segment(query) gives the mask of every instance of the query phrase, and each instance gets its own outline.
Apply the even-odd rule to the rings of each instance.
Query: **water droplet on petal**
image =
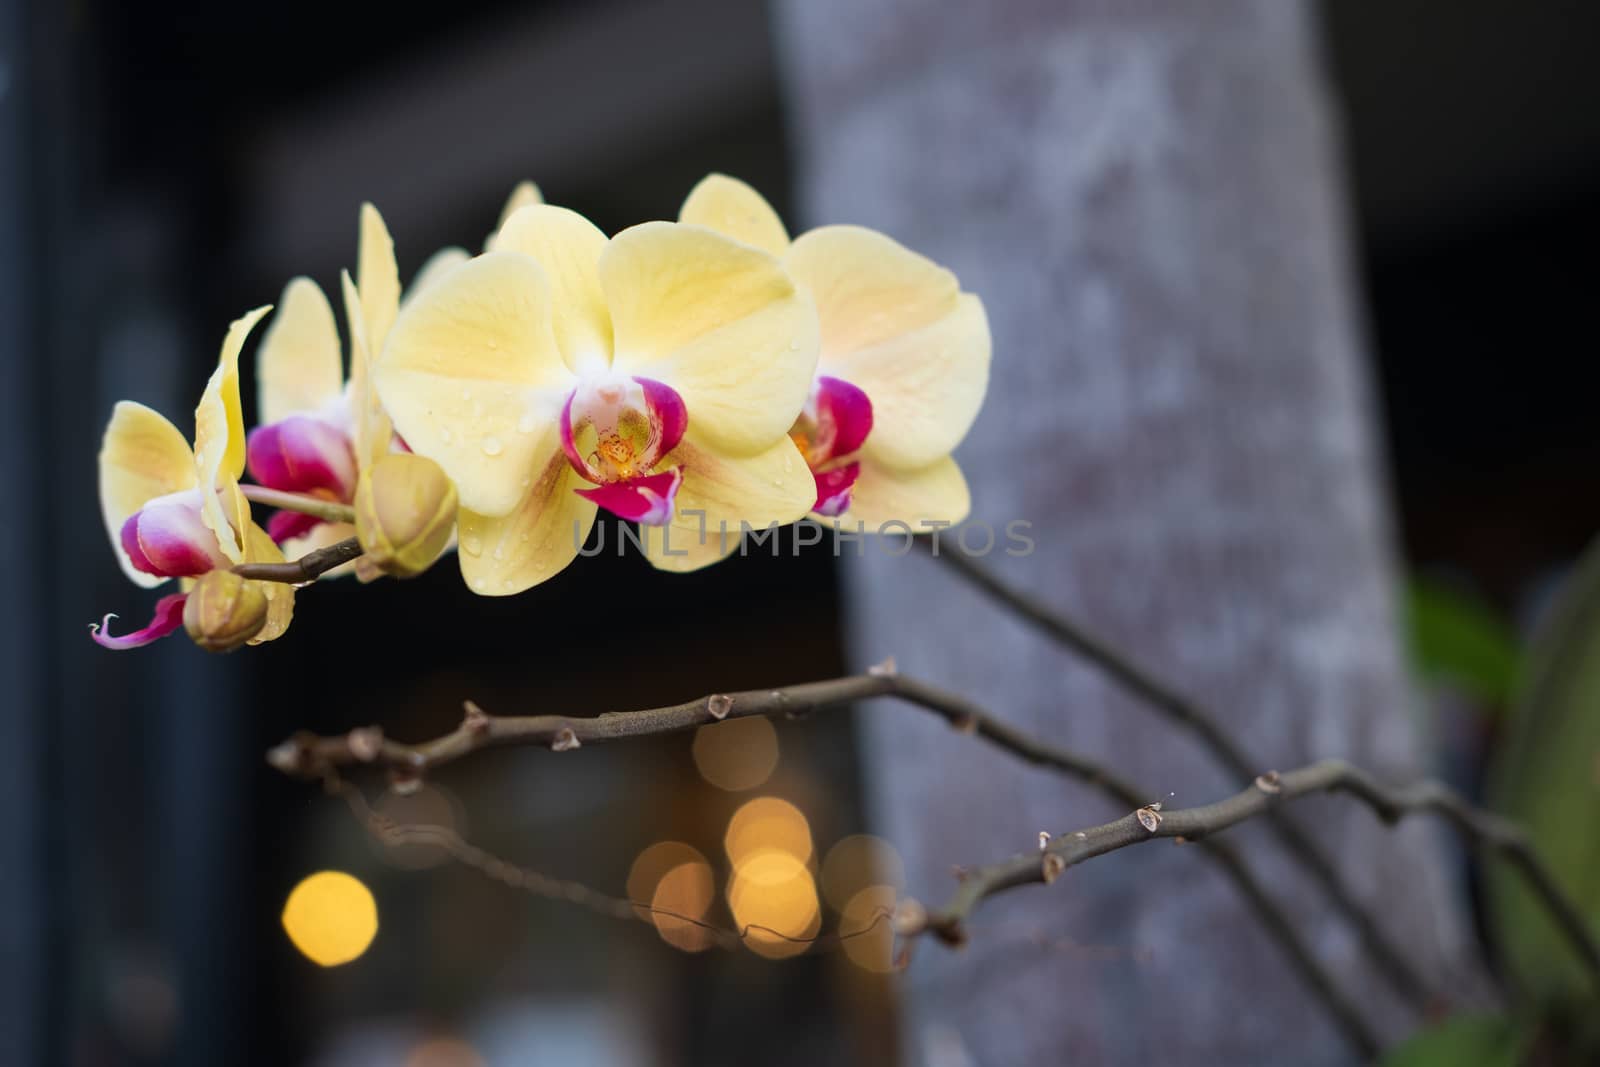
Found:
[[[478,590],[482,591],[487,589],[489,584],[487,578],[480,576],[473,580],[473,587]]]
[[[527,434],[532,433],[535,429],[538,421],[532,412],[526,412],[519,419],[517,426],[517,430],[521,433]]]
[[[512,579],[507,578],[502,581],[502,589],[509,591],[513,589],[515,584]]]
[[[487,347],[492,350],[497,350],[499,347],[498,341],[492,338],[487,341]]]
[[[482,543],[480,538],[474,535],[468,535],[462,539],[462,548],[468,555],[477,556],[481,555],[482,549]]]
[[[481,448],[484,454],[491,457],[499,455],[502,451],[503,447],[502,443],[498,437],[491,435],[485,435],[481,441]]]
[[[498,544],[493,551],[492,556],[495,561],[504,561],[505,555],[503,548]]]

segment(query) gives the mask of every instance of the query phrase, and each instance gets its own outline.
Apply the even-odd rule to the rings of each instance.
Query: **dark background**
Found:
[[[892,1051],[888,988],[828,955],[775,965],[738,953],[676,954],[648,929],[517,894],[456,866],[409,872],[389,866],[336,801],[270,772],[260,754],[298,727],[330,732],[375,721],[408,739],[452,728],[466,695],[493,711],[600,711],[833,674],[844,668],[832,559],[738,559],[690,578],[659,576],[639,559],[583,559],[550,583],[509,601],[471,597],[449,566],[410,584],[326,584],[304,594],[288,639],[221,661],[178,640],[124,655],[94,648],[83,627],[108,609],[135,619],[151,600],[120,576],[96,513],[93,454],[113,401],[133,397],[168,413],[183,428],[228,321],[306,272],[330,289],[354,256],[357,204],[376,201],[395,235],[404,279],[439,245],[479,243],[515,180],[529,178],[606,229],[673,214],[693,181],[712,168],[745,176],[789,215],[784,116],[762,6],[733,0],[679,3],[454,3],[446,20],[367,14],[293,0],[263,8],[0,0],[0,460],[6,504],[0,540],[9,573],[0,644],[7,705],[0,719],[0,1028],[28,1063],[395,1063],[424,1035],[469,1033],[480,1047],[597,1061],[647,1048],[666,1062],[871,1062]],[[1508,617],[1521,617],[1600,524],[1592,256],[1600,231],[1599,7],[1586,3],[1409,0],[1327,5],[1328,67],[1345,119],[1352,197],[1403,552],[1410,568],[1454,582]],[[737,800],[697,779],[684,737],[555,759],[540,753],[495,753],[442,778],[477,842],[541,870],[619,892],[631,858],[654,839],[681,837],[709,853]],[[385,929],[360,964],[321,972],[288,945],[276,918],[290,886],[322,865],[355,870],[378,892]],[[847,720],[779,724],[784,764],[768,789],[802,804],[820,845],[863,826]]]

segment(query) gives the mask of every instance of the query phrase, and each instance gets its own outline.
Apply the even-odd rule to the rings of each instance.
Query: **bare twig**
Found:
[[[990,598],[1036,628],[1059,645],[1077,654],[1166,718],[1192,732],[1217,761],[1241,784],[1250,781],[1258,765],[1222,726],[1220,718],[1163,681],[1103,639],[1036,598],[1012,586],[962,552],[946,550],[933,538],[916,538],[915,542]],[[1284,814],[1271,810],[1266,821],[1275,838],[1325,892],[1337,911],[1354,926],[1363,944],[1396,989],[1416,1008],[1429,1008],[1432,995],[1427,982],[1347,888],[1333,863],[1317,846],[1313,838]]]
[[[1285,775],[1264,774],[1242,795],[1206,808],[1161,813],[1144,802],[1151,794],[1094,761],[1011,726],[964,697],[895,673],[887,666],[867,674],[781,688],[715,694],[665,707],[587,717],[550,716],[494,717],[468,701],[462,724],[453,732],[417,745],[386,739],[376,726],[336,736],[296,735],[268,752],[269,763],[286,774],[321,779],[343,765],[386,767],[398,783],[413,782],[426,773],[486,747],[529,744],[563,752],[589,744],[676,732],[731,718],[779,715],[795,717],[873,697],[896,697],[940,716],[960,732],[973,734],[1033,764],[1048,767],[1093,786],[1136,812],[1118,823],[1053,840],[1042,853],[969,873],[956,900],[928,926],[948,943],[961,940],[961,920],[985,897],[1010,886],[1052,879],[1069,865],[1111,849],[1082,851],[1085,840],[1119,847],[1152,836],[1199,838],[1245,818],[1273,810],[1271,802],[1320,790],[1341,789],[1355,794],[1390,822],[1411,810],[1438,810],[1477,845],[1503,852],[1527,880],[1600,981],[1600,951],[1577,909],[1567,900],[1519,830],[1495,816],[1477,811],[1447,788],[1430,782],[1391,792],[1345,763],[1328,762]],[[1217,860],[1357,1046],[1368,1049],[1373,1037],[1284,914],[1235,853],[1214,841],[1202,841],[1203,853]],[[1127,832],[1126,822],[1141,833],[1123,841],[1115,835]]]
[[[1411,812],[1429,811],[1448,819],[1475,846],[1501,853],[1512,863],[1564,933],[1600,988],[1600,946],[1576,906],[1565,896],[1521,829],[1500,817],[1474,808],[1450,788],[1429,780],[1401,788],[1384,787],[1366,773],[1340,760],[1327,760],[1285,773],[1271,772],[1258,776],[1252,786],[1229,798],[1203,807],[1162,811],[1152,820],[1147,806],[1113,822],[1054,837],[1043,852],[1023,853],[991,866],[967,868],[958,891],[942,910],[926,913],[921,929],[956,944],[965,939],[964,923],[982,902],[998,892],[1021,885],[1052,881],[1062,870],[1094,857],[1154,838],[1180,838],[1194,842],[1272,809],[1277,803],[1319,792],[1347,792],[1364,802],[1384,821],[1392,824]],[[903,934],[914,935],[921,930],[901,928]]]
[[[352,537],[306,554],[297,560],[283,563],[247,563],[233,566],[233,572],[250,579],[296,584],[312,581],[322,574],[361,556],[363,551],[358,540]]]

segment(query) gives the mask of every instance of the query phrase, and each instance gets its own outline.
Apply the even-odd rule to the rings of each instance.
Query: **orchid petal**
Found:
[[[281,510],[273,513],[269,518],[266,528],[273,541],[284,549],[287,558],[298,558],[289,546],[293,543],[305,539],[315,529],[330,524],[320,517],[300,512]]]
[[[285,286],[278,308],[258,347],[256,360],[259,392],[259,416],[262,423],[274,423],[296,413],[318,411],[339,398],[343,384],[339,337],[332,308],[320,287],[308,277],[296,277]]]
[[[470,589],[482,595],[495,596],[515,594],[550,579],[570,564],[589,535],[595,519],[597,505],[572,491],[587,485],[559,452],[551,451],[538,476],[512,512],[502,517],[490,517],[462,509],[458,516],[460,567]]]
[[[402,307],[457,268],[471,259],[471,255],[466,250],[457,246],[448,246],[437,251],[425,261],[414,277],[401,302]]]
[[[699,182],[684,201],[679,214],[679,222],[703,226],[781,257],[789,246],[789,236],[778,214],[758,192],[743,181],[713,172]]]
[[[294,415],[272,424],[257,427],[247,436],[247,467],[252,477],[264,486],[289,492],[312,493],[322,490],[331,493],[339,500],[349,501],[354,493],[357,477],[355,458],[347,434],[322,419],[308,415]]]
[[[678,390],[704,440],[731,454],[757,455],[787,433],[806,401],[816,363],[817,325],[813,309],[771,255],[701,227],[653,221],[622,231],[601,256],[599,273],[616,329],[614,367],[625,374],[643,374]]]
[[[920,468],[948,454],[964,439],[981,406],[987,386],[991,347],[989,327],[981,300],[972,294],[962,294],[953,312],[921,328],[851,353],[827,366],[860,387],[871,397],[875,427],[863,446],[863,454],[889,466],[908,470]]]
[[[853,487],[859,476],[861,468],[859,460],[834,469],[814,472],[816,487],[816,500],[813,506],[813,512],[825,518],[835,517],[846,511],[850,505]]]
[[[378,393],[410,449],[437,462],[456,484],[463,509],[487,516],[506,516],[520,506],[526,493],[519,480],[541,471],[550,455],[559,449],[556,422],[562,400],[575,386],[551,331],[551,293],[546,274],[537,262],[517,252],[492,252],[464,264],[411,303],[398,318],[373,380]]]
[[[91,637],[98,644],[108,649],[125,650],[144,646],[172,633],[183,626],[183,611],[188,593],[181,592],[164,596],[156,603],[151,621],[142,629],[120,636],[112,636],[109,631],[110,621],[118,617],[114,614],[107,614],[99,624],[90,624]]]
[[[940,524],[954,525],[964,520],[970,512],[970,493],[966,480],[954,459],[946,456],[929,465],[909,471],[886,467],[869,460],[862,461],[860,474],[851,490],[849,505],[844,517],[847,524],[862,523],[868,532],[879,532],[887,522],[904,522],[915,533],[925,532]]]
[[[399,308],[401,289],[392,239],[380,214],[374,205],[365,202],[361,207],[357,270],[355,282],[358,291],[369,354],[374,356],[381,351]]]
[[[820,438],[811,444],[814,454],[810,457],[815,464],[825,463],[836,457],[849,455],[862,447],[874,425],[873,406],[867,394],[852,383],[826,375],[819,375],[816,381],[815,395],[816,419]]]
[[[164,417],[148,407],[128,400],[116,403],[98,457],[101,512],[122,569],[134,583],[149,589],[165,580],[136,568],[123,546],[121,537],[124,524],[152,499],[195,487],[197,476],[193,453],[180,432]]]
[[[495,237],[494,250],[504,252],[520,252],[537,260],[550,280],[552,327],[566,364],[575,372],[590,368],[603,369],[608,363],[612,345],[612,324],[599,281],[598,264],[608,244],[606,235],[580,214],[564,208],[538,204],[520,208],[507,219]]]
[[[641,538],[648,560],[659,569],[682,572],[695,570],[715,562],[736,550],[740,542],[742,522],[755,531],[796,521],[809,511],[815,499],[815,485],[810,471],[795,445],[786,437],[773,446],[751,457],[728,453],[712,443],[692,424],[679,446],[666,461],[683,465],[684,477],[676,499],[676,515],[670,525],[641,527]]]
[[[249,645],[258,645],[275,639],[287,630],[292,619],[295,587],[289,583],[262,581],[260,585],[268,603],[267,619],[262,629],[249,641]],[[262,528],[252,522],[246,527],[246,561],[253,563],[281,563],[285,561],[285,555]]]
[[[878,232],[858,226],[833,225],[812,230],[796,239],[783,261],[798,284],[813,295],[821,324],[822,365],[829,370],[837,358],[925,326],[954,311],[960,290],[954,274]],[[873,389],[847,374],[870,393]]]
[[[670,470],[625,481],[603,484],[593,488],[577,488],[576,493],[621,518],[641,524],[658,526],[669,522],[674,515],[676,494],[682,482],[683,472],[680,466]]]
[[[217,366],[204,391],[195,412],[195,458],[202,495],[202,514],[226,556],[235,563],[243,560],[242,527],[248,520],[248,506],[237,492],[237,480],[245,469],[246,443],[239,391],[238,359],[245,340],[253,326],[272,309],[268,305],[249,312],[231,324],[222,346]]]
[[[219,567],[227,567],[231,561],[224,555],[218,540],[202,519],[200,494],[187,492],[150,503],[129,519],[122,529],[121,543],[136,567],[162,577],[193,577]]]
[[[635,376],[634,380],[642,389],[653,438],[648,450],[641,460],[646,468],[653,466],[678,445],[687,429],[688,421],[687,407],[678,392],[664,383],[648,378]]]
[[[516,185],[504,205],[496,226],[497,230],[503,227],[508,220],[519,210],[524,207],[545,204],[546,201],[539,186],[531,180],[523,180]]]
[[[370,345],[359,289],[346,272],[341,272],[341,288],[350,330],[351,374],[348,397],[349,415],[353,430],[354,451],[358,470],[367,468],[389,451],[393,433],[392,421],[379,400],[373,384],[372,362],[374,350]]]

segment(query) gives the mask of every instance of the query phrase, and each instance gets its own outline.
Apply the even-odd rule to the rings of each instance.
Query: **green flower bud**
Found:
[[[243,646],[261,632],[267,621],[268,600],[259,582],[246,579],[226,569],[215,569],[199,577],[184,603],[183,621],[186,632],[199,647],[212,652],[228,652]]]
[[[357,533],[367,560],[385,572],[398,577],[409,577],[422,573],[436,561],[446,548],[455,526],[458,499],[456,488],[436,462],[412,453],[392,453],[382,457],[360,476],[354,500]]]

